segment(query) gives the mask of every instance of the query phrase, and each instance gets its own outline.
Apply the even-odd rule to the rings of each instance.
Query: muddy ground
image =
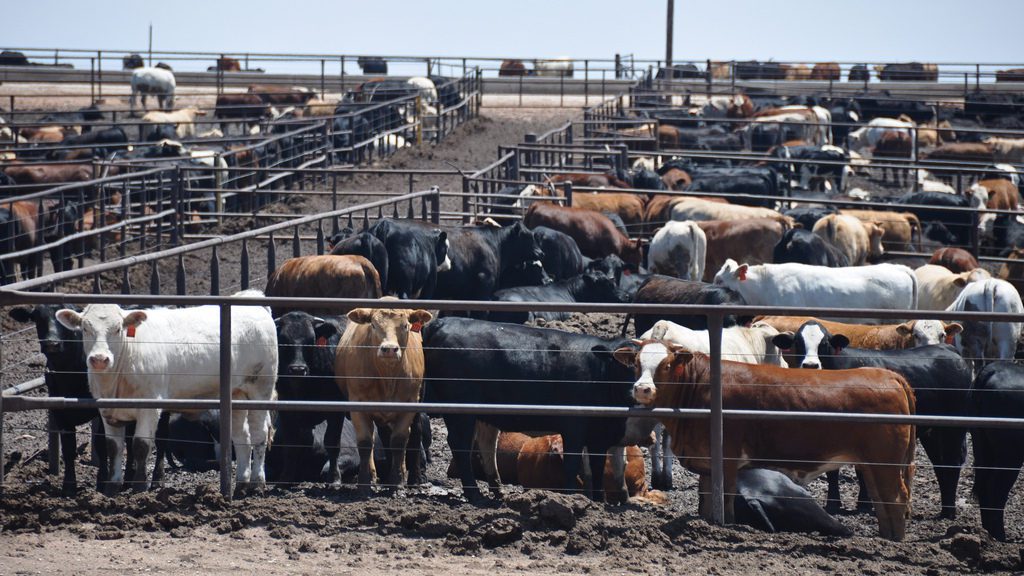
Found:
[[[457,485],[444,474],[450,457],[442,421],[433,421],[434,441],[426,485],[360,499],[353,485],[275,487],[265,495],[225,502],[217,493],[217,474],[171,470],[164,489],[106,499],[87,486],[96,470],[84,463],[89,455],[85,429],[79,433],[79,495],[61,498],[59,478],[46,475],[45,415],[25,412],[6,415],[3,425],[8,474],[0,504],[0,574],[100,574],[113,570],[130,573],[259,572],[436,574],[440,571],[473,574],[510,573],[751,573],[934,574],[976,572],[1012,572],[1024,570],[1024,509],[1019,488],[1008,505],[1007,527],[1011,543],[995,543],[980,528],[976,504],[969,497],[973,476],[969,461],[961,480],[957,521],[936,520],[939,508],[937,484],[922,450],[918,451],[913,510],[906,541],[897,544],[876,538],[877,526],[872,515],[845,513],[838,518],[856,534],[849,538],[764,533],[742,526],[716,527],[696,518],[696,477],[675,467],[675,489],[663,507],[637,502],[619,506],[591,503],[582,496],[506,488],[504,499],[479,508],[465,502]],[[568,110],[485,110],[484,117],[465,126],[438,147],[403,150],[386,164],[393,167],[443,167],[446,159],[464,167],[479,167],[494,159],[498,144],[520,141],[525,132],[542,132],[579,113]],[[40,374],[33,333],[23,332],[3,340],[5,386]],[[606,337],[618,333],[621,315],[576,315],[569,321],[547,325]],[[189,262],[189,293],[204,293],[209,290],[208,262],[199,254]],[[348,189],[404,191],[407,180],[369,176],[356,179]],[[221,251],[222,292],[238,286],[237,252]],[[852,471],[844,473],[842,488],[847,508],[852,507],[856,486]],[[296,213],[313,213],[325,207],[314,199],[287,205]],[[133,271],[133,290],[141,292],[148,286],[148,270]],[[457,188],[458,178],[442,177],[417,184]],[[173,286],[173,269],[162,270],[163,286]],[[825,493],[823,480],[810,487],[820,497]],[[117,289],[116,277],[104,280],[105,289]],[[4,334],[15,328],[3,313]],[[260,286],[263,280],[255,272],[252,285]]]

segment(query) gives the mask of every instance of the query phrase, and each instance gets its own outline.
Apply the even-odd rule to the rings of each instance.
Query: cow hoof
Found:
[[[373,496],[372,486],[363,484],[365,485],[359,485],[358,489],[358,493],[360,497],[365,498],[369,498]]]
[[[72,497],[77,495],[77,484],[73,483],[66,483],[62,484],[61,495],[67,497]]]
[[[954,520],[956,517],[956,508],[942,508],[938,518],[943,519]]]
[[[105,496],[110,497],[116,497],[120,493],[122,489],[121,483],[107,482],[102,491]]]
[[[867,502],[857,502],[856,512],[860,514],[868,514],[873,512],[873,507],[871,503]]]

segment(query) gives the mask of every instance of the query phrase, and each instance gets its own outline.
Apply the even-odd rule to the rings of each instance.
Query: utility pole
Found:
[[[149,65],[151,68],[153,64],[152,61],[152,49],[153,29],[151,21],[149,27],[149,34],[148,53]]]
[[[674,0],[667,0],[666,42],[665,67],[671,69],[673,57],[672,53],[673,41],[674,2]],[[671,72],[669,72],[669,77],[671,77]]]

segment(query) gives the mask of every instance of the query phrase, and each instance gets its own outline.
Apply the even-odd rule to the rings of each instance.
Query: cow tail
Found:
[[[918,308],[919,295],[918,292],[918,280],[915,273],[907,267],[908,274],[911,280],[912,286],[912,297],[911,310],[917,310]]]
[[[916,431],[916,425],[910,424],[909,440],[907,448],[904,455],[902,474],[908,496],[907,509],[906,513],[909,518],[911,511],[912,492],[913,478],[916,470],[915,457],[917,440]],[[898,376],[901,385],[907,398],[910,416],[916,414],[916,399],[912,388],[904,377]]]
[[[911,228],[911,234],[913,239],[914,230],[916,229],[918,241],[917,242],[917,248],[919,252],[923,252],[923,230],[919,219],[916,214],[908,213],[907,218]]]
[[[625,337],[628,330],[629,323],[632,316],[631,314],[627,313],[621,329],[621,337]]]

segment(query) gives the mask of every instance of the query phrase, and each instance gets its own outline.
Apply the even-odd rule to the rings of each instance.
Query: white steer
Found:
[[[57,320],[68,328],[82,330],[90,391],[96,399],[124,398],[175,399],[219,398],[219,308],[215,306],[127,311],[113,304],[88,305],[82,313],[67,308],[57,312]],[[231,312],[231,394],[234,399],[269,400],[273,397],[278,365],[276,328],[268,307],[234,306]],[[113,456],[108,494],[117,493],[123,480],[125,425],[131,421],[136,424],[132,453],[135,463],[135,476],[131,479],[136,489],[147,489],[146,469],[161,409],[100,409],[110,452]],[[237,463],[236,479],[238,491],[244,491],[251,487],[261,489],[265,484],[264,462],[268,436],[269,412],[265,410],[232,410],[231,434]],[[246,291],[237,295],[263,295],[257,291]]]
[[[648,257],[648,268],[652,274],[663,274],[686,280],[699,280],[703,279],[707,249],[707,239],[705,233],[695,221],[669,221],[655,233],[651,242]]]
[[[146,95],[151,94],[156,95],[161,108],[168,110],[173,108],[174,95],[176,87],[175,75],[170,71],[162,68],[152,67],[144,67],[133,70],[131,81],[130,107],[132,115],[135,115],[136,99],[137,94],[141,94],[143,110],[146,106]]]
[[[963,325],[963,331],[956,336],[955,345],[965,358],[974,362],[976,367],[984,364],[987,359],[1013,360],[1022,329],[1022,322],[984,322],[967,320],[959,322]],[[998,279],[988,279],[967,284],[949,307],[947,311],[967,311],[1024,314],[1024,305],[1016,288],[1008,282]]]

